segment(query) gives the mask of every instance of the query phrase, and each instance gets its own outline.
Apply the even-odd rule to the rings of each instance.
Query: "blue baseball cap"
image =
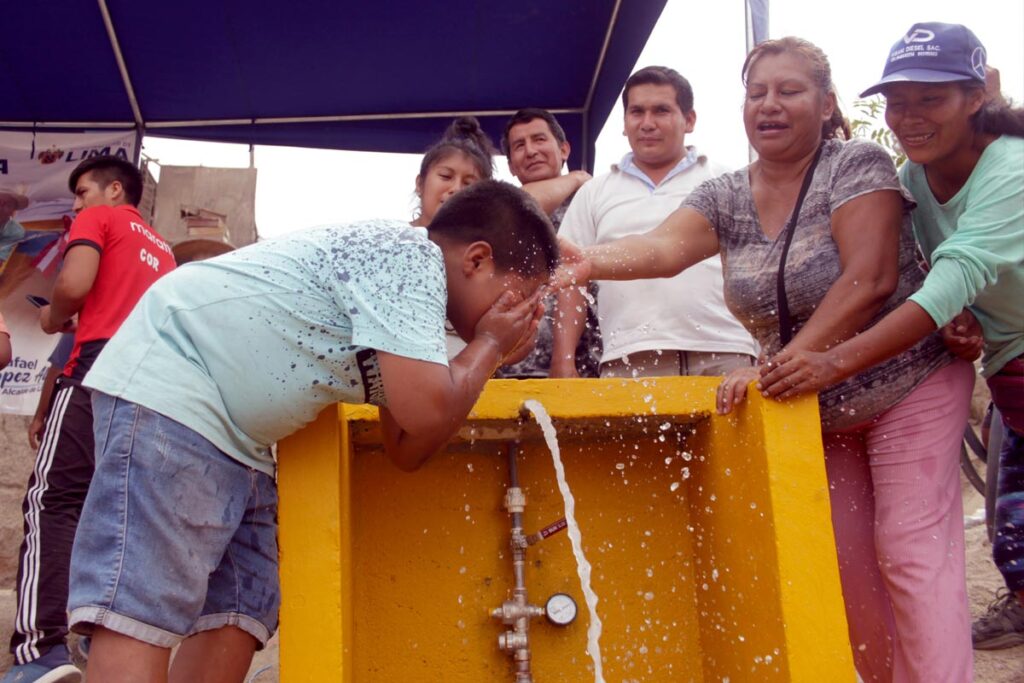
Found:
[[[963,25],[934,22],[915,23],[903,38],[895,43],[891,50],[880,81],[861,93],[859,97],[866,97],[880,92],[887,84],[901,82],[914,82],[937,83],[972,80],[985,84],[986,50],[973,32]]]

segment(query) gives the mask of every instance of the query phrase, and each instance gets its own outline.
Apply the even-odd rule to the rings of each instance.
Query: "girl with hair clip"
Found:
[[[875,363],[898,354],[939,328],[953,352],[973,361],[984,345],[982,370],[1003,420],[1004,436],[1000,457],[993,555],[1009,589],[972,629],[975,648],[999,648],[1024,642],[1024,109],[1011,107],[985,79],[998,73],[986,68],[986,51],[976,36],[961,24],[917,23],[893,46],[881,80],[861,95],[880,93],[886,98],[886,120],[909,159],[900,176],[916,200],[912,227],[931,269],[921,289],[869,331],[826,352],[786,351],[776,357],[761,383],[767,395],[783,397],[819,389]]]
[[[858,334],[904,303],[922,282],[909,215],[910,208],[889,155],[872,141],[849,139],[849,128],[838,110],[827,57],[812,43],[793,37],[761,43],[747,57],[742,73],[746,91],[743,114],[747,136],[759,158],[745,169],[707,181],[690,194],[681,207],[651,232],[580,250],[563,244],[563,266],[557,282],[668,277],[716,253],[722,254],[726,305],[760,343],[765,357],[799,350],[824,351]],[[971,667],[958,456],[973,380],[971,364],[951,356],[937,334],[926,335],[900,356],[882,361],[824,389],[819,398],[833,525],[854,661],[864,681],[967,681]],[[718,412],[729,413],[760,374],[751,367],[728,375],[718,389]]]

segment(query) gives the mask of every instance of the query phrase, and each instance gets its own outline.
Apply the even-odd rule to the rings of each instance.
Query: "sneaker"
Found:
[[[82,679],[82,674],[80,670],[70,663],[69,654],[65,645],[61,644],[52,648],[40,658],[28,663],[12,667],[0,681],[0,683],[80,683]]]
[[[980,650],[991,650],[1008,648],[1024,643],[1024,606],[1015,593],[1003,588],[989,606],[986,613],[972,624],[972,640],[974,648]]]

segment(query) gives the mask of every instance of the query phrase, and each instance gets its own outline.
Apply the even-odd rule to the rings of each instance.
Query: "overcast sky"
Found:
[[[890,46],[916,21],[940,21],[966,24],[987,47],[990,64],[1000,69],[1004,93],[1020,104],[1024,99],[1024,2],[1018,0],[865,0],[827,3],[820,0],[771,0],[770,34],[773,38],[794,34],[816,43],[829,55],[842,109],[849,116],[857,94],[878,79]],[[318,224],[350,221],[372,217],[410,218],[414,207],[413,186],[420,155],[380,154],[258,146],[255,157],[258,174],[256,220],[261,236],[271,237]],[[664,12],[636,66],[659,64],[675,68],[692,81],[698,125],[687,141],[728,166],[739,167],[747,162],[747,147],[740,114],[742,95],[739,73],[745,55],[743,0],[696,3],[686,0],[669,0]],[[146,137],[143,153],[166,164],[221,166],[248,166],[248,146],[178,141]],[[614,108],[597,141],[596,172],[602,173],[629,149],[622,132],[622,106]],[[500,177],[510,179],[503,157],[496,161]]]

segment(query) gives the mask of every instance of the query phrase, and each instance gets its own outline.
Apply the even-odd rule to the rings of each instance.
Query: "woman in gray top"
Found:
[[[562,281],[669,277],[718,252],[723,260],[726,304],[762,346],[765,359],[785,349],[825,350],[859,333],[904,301],[924,280],[916,262],[909,213],[914,203],[901,190],[892,161],[881,147],[863,140],[841,141],[850,132],[837,107],[827,58],[816,46],[795,37],[761,43],[748,56],[742,73],[746,87],[743,124],[759,159],[743,170],[708,181],[692,193],[681,207],[652,232],[581,250],[559,276]],[[965,586],[962,517],[957,462],[973,377],[971,365],[953,358],[934,334],[903,353],[824,390],[819,397],[835,536],[855,662],[864,680],[969,681],[971,655]],[[758,368],[739,370],[726,377],[718,391],[718,412],[728,413],[758,377]]]

